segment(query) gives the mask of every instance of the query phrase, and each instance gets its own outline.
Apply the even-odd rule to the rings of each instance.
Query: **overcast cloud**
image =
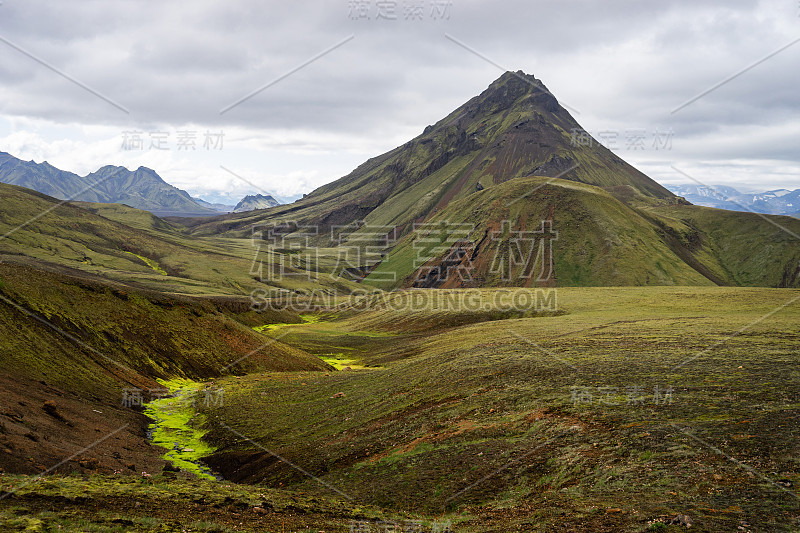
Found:
[[[800,38],[800,6],[796,0],[659,1],[502,1],[432,0],[291,2],[231,1],[151,2],[3,0],[0,15],[0,149],[25,159],[46,160],[61,168],[84,174],[106,164],[153,167],[165,180],[205,199],[234,201],[256,189],[222,169],[222,165],[261,188],[285,196],[300,194],[344,175],[365,160],[405,142],[482,90],[503,73],[496,65],[537,75],[590,133],[616,137],[616,153],[662,183],[688,182],[673,166],[706,183],[725,184],[748,190],[800,187],[800,42],[793,44],[683,108],[678,106]],[[196,132],[195,150],[178,150],[180,131]],[[166,150],[150,149],[150,133],[167,132]],[[124,150],[123,139],[140,131],[144,149]],[[222,145],[204,147],[206,133],[223,133]],[[289,75],[236,106],[228,106],[292,71]],[[628,145],[635,131],[646,137],[637,150]]]

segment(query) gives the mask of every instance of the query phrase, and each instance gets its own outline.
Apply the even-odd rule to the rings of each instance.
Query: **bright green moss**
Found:
[[[217,479],[207,467],[201,464],[200,459],[216,451],[201,439],[207,432],[200,429],[205,418],[195,410],[195,402],[204,400],[199,393],[204,384],[186,379],[159,380],[159,382],[170,391],[171,396],[149,402],[145,407],[145,414],[156,421],[151,425],[153,443],[167,449],[163,458],[182,470],[191,472],[202,478]]]

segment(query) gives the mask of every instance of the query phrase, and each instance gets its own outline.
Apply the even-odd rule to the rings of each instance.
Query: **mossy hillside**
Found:
[[[0,249],[11,253],[22,251],[30,256],[57,262],[71,261],[76,264],[93,265],[95,269],[126,270],[133,272],[147,273],[151,268],[136,257],[141,256],[154,260],[173,252],[175,248],[156,238],[69,204],[60,205],[53,199],[26,189],[8,185],[0,185],[0,201],[3,207],[3,232],[14,231],[0,242]]]
[[[92,278],[77,271],[70,276],[5,262],[0,265],[0,325],[6,333],[0,339],[0,387],[4,392],[0,408],[0,472],[40,473],[57,464],[56,472],[159,472],[163,464],[156,447],[145,444],[147,420],[141,413],[140,403],[150,400],[161,388],[156,379],[192,378],[202,380],[215,376],[272,370],[332,370],[322,360],[294,347],[267,338],[251,329],[252,322],[299,320],[296,314],[276,311],[257,313],[249,311],[249,301],[233,298],[201,299],[171,296]],[[85,445],[112,435],[82,455],[63,461],[75,453],[74,443]],[[203,456],[208,450],[198,445],[187,446]]]
[[[160,267],[156,261],[147,258],[136,254],[132,252],[126,252],[138,258],[142,261],[153,270],[158,273],[167,277],[168,273]]]
[[[227,255],[229,265],[221,265],[215,261],[202,260],[186,266],[202,274],[205,266],[206,276],[224,274],[229,280],[226,286],[229,290],[222,286],[222,292],[240,293],[242,287],[253,288],[247,283],[260,279],[265,282],[258,287],[279,288],[291,291],[336,290],[345,295],[354,289],[354,285],[345,279],[324,275],[335,270],[338,252],[335,248],[320,248],[314,255],[319,261],[308,266],[316,273],[311,276],[297,276],[291,265],[287,276],[270,278],[270,264],[290,265],[286,257],[263,246],[258,249],[258,241],[253,239],[253,228],[242,234],[242,238],[233,238],[210,236],[201,238],[188,235],[185,228],[177,223],[170,223],[155,216],[150,213],[118,204],[97,204],[78,202],[76,205],[115,221],[146,232],[160,239],[181,247],[212,255],[212,260]],[[263,265],[260,277],[258,273],[259,264]],[[251,278],[243,279],[241,274],[247,274]]]
[[[156,379],[192,378],[202,380],[219,375],[265,371],[306,370],[329,371],[333,369],[317,357],[251,330],[253,323],[282,322],[299,319],[295,313],[279,311],[252,312],[248,299],[231,297],[201,298],[170,296],[97,278],[78,271],[69,271],[70,275],[3,261],[0,265],[0,325],[7,334],[0,337],[0,388],[4,389],[0,412],[0,472],[41,473],[57,464],[56,472],[159,472],[163,465],[158,448],[145,443],[147,420],[141,413],[140,403],[150,400],[161,388]],[[88,445],[105,436],[110,437],[75,458],[75,444]],[[209,451],[198,443],[182,447],[195,449],[193,460]]]
[[[70,277],[5,263],[0,265],[0,275],[4,281],[2,296],[48,321],[95,351],[90,350],[25,315],[7,303],[0,303],[0,311],[8,329],[16,334],[2,337],[4,357],[1,363],[7,372],[19,373],[37,381],[46,375],[68,389],[78,386],[73,380],[83,376],[79,382],[91,388],[92,374],[102,367],[103,373],[134,380],[182,377],[201,379],[229,372],[236,373],[260,369],[323,369],[327,366],[308,354],[276,341],[265,347],[263,337],[237,321],[230,303],[171,297],[121,286],[110,286],[100,281]],[[59,351],[49,349],[50,344],[63,348]],[[254,351],[251,357],[242,357]],[[227,367],[241,358],[236,365]]]
[[[262,272],[270,272],[271,264],[279,262],[286,266],[286,260],[279,254],[258,252],[251,239],[203,239],[187,236],[165,223],[153,223],[148,227],[142,217],[153,217],[127,207],[85,209],[68,203],[59,205],[57,200],[20,187],[0,184],[0,235],[9,234],[0,240],[0,254],[11,258],[22,255],[46,264],[74,269],[111,280],[142,285],[166,293],[209,295],[234,295],[247,296],[255,289],[281,288],[292,291],[330,288],[347,294],[355,285],[345,280],[321,277],[316,281],[308,276],[285,276],[280,279],[258,274],[256,266],[264,264]],[[112,215],[116,220],[105,218],[102,214]],[[296,272],[288,265],[288,273]]]
[[[156,216],[150,212],[128,206],[123,204],[115,203],[75,202],[71,202],[72,204],[106,218],[120,223],[126,226],[150,232],[162,238],[168,235],[172,235],[179,236],[182,232],[182,228]]]
[[[390,197],[377,209],[371,212],[366,218],[367,224],[376,225],[404,226],[410,220],[416,220],[433,210],[445,194],[458,180],[467,171],[467,167],[471,161],[468,156],[460,156],[453,159],[446,165],[418,182]]]
[[[797,500],[691,437],[690,433],[770,477],[792,483],[800,482],[792,420],[800,409],[796,349],[797,305],[790,306],[762,321],[755,321],[800,295],[796,290],[655,287],[647,288],[559,288],[559,299],[567,315],[484,322],[430,335],[417,343],[418,351],[369,372],[274,374],[216,381],[229,392],[224,406],[205,410],[212,430],[207,437],[220,448],[210,461],[238,465],[226,473],[235,479],[326,491],[293,470],[259,460],[259,451],[218,425],[225,424],[343,490],[377,504],[437,512],[462,510],[477,517],[475,525],[499,518],[507,530],[527,527],[533,530],[592,524],[621,531],[640,531],[661,516],[689,513],[701,530],[728,530],[745,520],[762,530],[787,531]],[[592,401],[575,401],[577,391],[589,391]],[[268,427],[253,421],[267,417]],[[664,391],[671,390],[671,401],[664,400]],[[483,478],[474,488],[458,493]]]
[[[694,254],[700,258],[701,254],[713,257],[730,285],[796,286],[800,281],[800,234],[800,221],[791,217],[736,212],[698,206],[666,206],[649,209],[652,213],[686,227],[683,234],[692,237]]]
[[[539,231],[543,220],[552,220],[552,227],[559,237],[552,242],[555,282],[560,286],[609,285],[709,285],[710,281],[687,264],[662,241],[657,227],[634,210],[599,188],[566,180],[538,177],[512,180],[453,202],[428,221],[431,225],[460,223],[474,228],[468,239],[479,249],[471,261],[473,284],[488,286],[530,284],[531,280],[520,275],[507,282],[491,269],[498,249],[498,241],[486,237],[486,231],[499,231],[503,221],[509,221],[511,230]],[[414,242],[420,235],[408,235],[367,278],[367,283],[384,289],[410,283],[418,266],[418,247]],[[442,249],[448,249],[464,236],[454,235],[443,238]],[[382,282],[393,274],[396,281]]]

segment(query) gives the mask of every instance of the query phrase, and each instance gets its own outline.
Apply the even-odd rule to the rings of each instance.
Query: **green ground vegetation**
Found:
[[[145,406],[145,414],[154,421],[150,427],[151,440],[155,444],[168,450],[163,457],[176,468],[195,474],[198,478],[217,479],[200,461],[202,457],[211,455],[215,450],[202,439],[206,431],[200,429],[204,423],[204,419],[195,409],[197,402],[208,402],[211,395],[214,402],[225,400],[211,393],[205,396],[201,395],[202,383],[186,379],[158,380],[168,395],[150,402]]]
[[[287,532],[310,531],[348,532],[356,525],[366,523],[376,528],[380,522],[421,523],[430,531],[435,518],[403,513],[389,513],[381,509],[299,491],[277,490],[165,474],[148,477],[97,475],[87,478],[80,476],[50,476],[42,478],[30,476],[6,475],[0,481],[0,525],[3,531],[74,531],[104,533],[150,532],[177,533]]]
[[[680,513],[690,515],[698,531],[734,531],[743,523],[756,530],[794,531],[799,515],[795,487],[800,481],[796,432],[800,401],[797,347],[800,291],[775,289],[653,287],[649,288],[565,288],[558,291],[561,315],[487,321],[431,331],[411,329],[400,312],[377,310],[291,328],[291,343],[335,350],[352,327],[393,335],[370,338],[372,349],[351,345],[365,363],[383,366],[369,371],[318,373],[270,373],[215,380],[227,392],[225,405],[207,409],[209,439],[219,450],[207,460],[227,467],[222,474],[239,481],[331,494],[329,488],[285,465],[268,460],[253,442],[278,454],[359,501],[393,509],[429,513],[465,513],[471,517],[458,531],[485,531],[487,522],[501,524],[504,531],[612,530],[633,532],[658,527]],[[326,324],[329,336],[319,335],[319,324]],[[252,440],[239,439],[230,429]]]

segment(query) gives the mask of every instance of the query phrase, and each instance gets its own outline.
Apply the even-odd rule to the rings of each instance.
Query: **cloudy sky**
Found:
[[[207,200],[233,202],[258,188],[289,198],[345,175],[364,160],[402,144],[488,86],[507,68],[537,75],[592,135],[605,137],[619,155],[664,184],[690,182],[678,170],[703,183],[732,185],[746,191],[800,187],[800,4],[798,0],[520,1],[432,0],[208,1],[3,0],[0,6],[0,150],[84,175],[105,164],[152,167],[167,181]]]

